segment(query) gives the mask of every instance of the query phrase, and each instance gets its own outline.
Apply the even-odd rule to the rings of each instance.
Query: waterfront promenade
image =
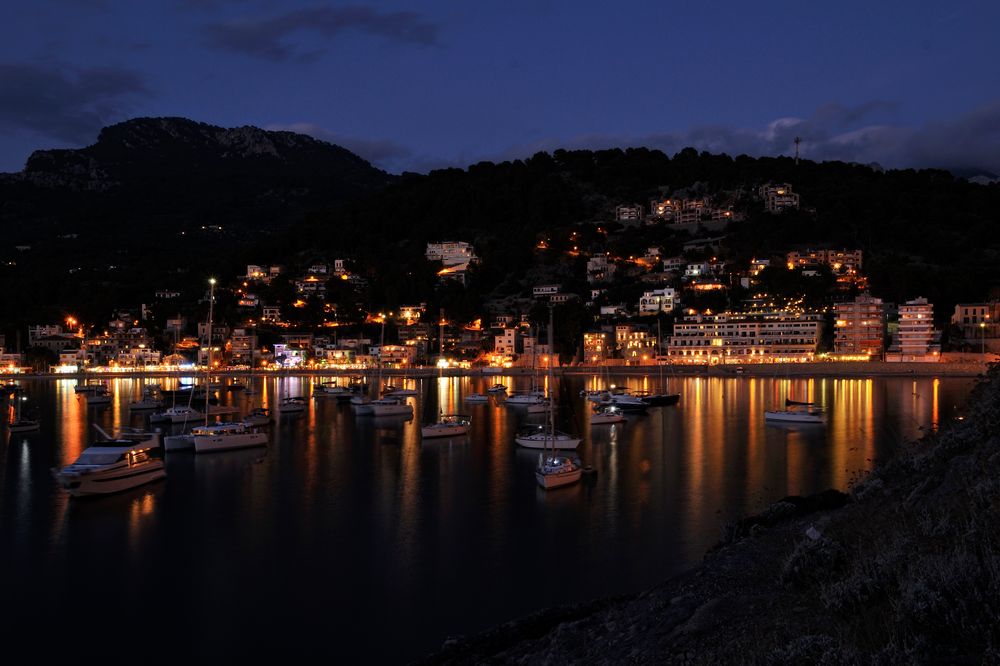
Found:
[[[936,363],[904,362],[862,362],[820,361],[808,363],[725,365],[697,365],[685,364],[625,366],[570,365],[554,368],[553,373],[571,375],[608,374],[617,375],[645,375],[662,372],[668,378],[672,376],[774,377],[866,377],[871,376],[974,377],[986,372],[989,363],[996,360],[992,355],[982,360],[966,359]],[[405,377],[464,376],[525,376],[533,373],[530,367],[496,368],[451,368],[441,369],[431,366],[422,367],[416,366],[405,368],[382,368],[383,376]],[[71,373],[31,373],[7,374],[8,378],[76,379],[126,377],[189,377],[204,373],[202,369],[168,370],[127,369],[115,371],[94,371]],[[297,376],[342,377],[375,374],[378,368],[301,368],[255,371],[255,376]],[[247,370],[219,370],[211,372],[213,377],[249,377]]]

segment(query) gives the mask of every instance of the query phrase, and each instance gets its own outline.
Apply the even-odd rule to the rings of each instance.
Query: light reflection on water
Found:
[[[95,435],[94,423],[109,431],[144,420],[126,409],[144,385],[131,378],[112,379],[113,405],[91,408],[72,390],[76,380],[24,381],[31,410],[43,421],[42,432],[9,436],[0,447],[0,553],[5,569],[19,574],[3,577],[4,620],[10,631],[47,631],[46,619],[78,609],[78,599],[86,598],[94,618],[78,617],[69,633],[96,629],[99,618],[130,615],[141,607],[154,625],[183,633],[185,640],[165,649],[231,658],[242,652],[406,660],[437,647],[446,635],[471,632],[541,607],[640,589],[697,563],[728,519],[758,510],[784,495],[845,487],[895,445],[955,415],[971,384],[970,380],[890,378],[859,379],[671,377],[670,389],[682,393],[680,405],[650,410],[619,425],[590,426],[582,390],[617,385],[653,391],[662,390],[659,376],[587,376],[557,378],[559,427],[585,436],[578,454],[599,472],[595,482],[548,493],[537,488],[532,475],[538,452],[518,450],[512,440],[525,415],[494,396],[485,406],[464,403],[464,396],[500,382],[515,390],[529,389],[530,376],[440,377],[392,382],[416,390],[413,419],[355,417],[348,406],[329,398],[312,399],[301,416],[276,416],[269,448],[197,456],[181,452],[167,458],[168,479],[114,497],[71,501],[55,487],[49,470],[72,462]],[[256,395],[222,391],[218,401],[245,411],[292,394],[310,397],[313,378],[255,378]],[[785,399],[816,401],[829,411],[827,426],[765,426],[763,411],[783,407]],[[470,437],[422,443],[418,427],[442,413],[472,414]],[[254,646],[233,647],[233,632],[254,632]],[[545,570],[572,584],[542,584]],[[153,380],[169,389],[180,385],[176,379]]]

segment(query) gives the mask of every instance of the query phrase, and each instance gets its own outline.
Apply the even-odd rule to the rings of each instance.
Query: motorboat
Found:
[[[260,446],[266,446],[268,442],[268,436],[254,427],[241,423],[218,423],[209,425],[192,428],[191,433],[194,443],[194,449],[196,453],[202,453]]]
[[[279,404],[278,409],[279,414],[294,414],[304,412],[306,404],[304,399],[298,396],[284,397]]]
[[[163,411],[155,413],[149,416],[150,423],[160,423],[167,422],[173,424],[198,421],[204,418],[204,414],[196,409],[185,406],[174,406]]]
[[[250,411],[242,421],[243,424],[249,426],[260,426],[269,424],[271,420],[270,414],[268,409],[262,407],[258,407]]]
[[[369,405],[373,416],[400,416],[413,417],[413,406],[400,399],[392,397],[371,400]]]
[[[162,458],[161,436],[159,432],[151,433],[133,432],[93,443],[81,453],[75,462],[54,472],[57,483],[74,497],[114,493],[130,489],[166,477],[166,472]]]
[[[519,433],[515,438],[515,442],[522,447],[536,449],[576,449],[582,440],[560,431],[550,430],[544,426],[538,426]]]
[[[765,411],[764,415],[765,421],[791,423],[821,424],[825,422],[826,418],[825,411],[820,407],[810,404],[793,404],[788,406],[788,409],[784,410]]]
[[[470,403],[487,403],[489,400],[489,396],[484,394],[478,393],[467,394],[464,398],[464,401]]]
[[[74,387],[74,392],[77,394],[85,394],[94,392],[102,388],[108,388],[104,382],[90,383],[77,383]],[[9,387],[5,387],[6,391]]]
[[[609,405],[599,409],[590,415],[590,425],[597,425],[621,423],[628,421],[621,408],[614,405]]]
[[[580,394],[588,400],[594,402],[600,402],[607,399],[610,395],[606,390],[600,389],[602,390],[582,390]]]
[[[538,484],[546,490],[568,485],[578,482],[582,476],[582,468],[577,462],[567,457],[539,454],[539,462],[535,474]]]
[[[504,393],[507,391],[507,387],[505,385],[498,383],[494,383],[491,387],[487,389],[487,393]]]
[[[471,417],[464,415],[444,415],[439,418],[437,422],[422,426],[421,433],[423,438],[449,437],[460,436],[467,434],[471,423]]]

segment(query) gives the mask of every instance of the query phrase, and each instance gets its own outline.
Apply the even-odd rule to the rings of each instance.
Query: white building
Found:
[[[685,265],[684,276],[686,278],[696,278],[705,276],[709,274],[709,264],[704,262],[698,263],[689,263]]]
[[[662,288],[644,292],[643,296],[639,299],[638,310],[639,315],[650,315],[662,312],[670,312],[675,308],[676,295],[675,290],[671,287],[664,287]]]
[[[438,243],[428,243],[425,254],[428,261],[440,261],[446,269],[477,262],[478,258],[475,254],[474,247],[470,243],[459,241],[446,241]]]
[[[890,349],[886,354],[885,360],[891,362],[936,362],[940,360],[940,346],[937,342],[939,333],[934,329],[933,318],[933,305],[925,298],[916,298],[899,306],[898,332]]]
[[[822,315],[793,313],[753,314],[727,312],[722,314],[686,316],[674,325],[674,332],[669,342],[668,355],[675,362],[703,364],[801,362],[813,360],[819,335]]]

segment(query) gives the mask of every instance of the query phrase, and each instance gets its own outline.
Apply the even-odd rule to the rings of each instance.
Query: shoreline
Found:
[[[599,375],[633,376],[654,375],[662,371],[667,380],[693,376],[735,378],[747,377],[781,379],[808,377],[825,377],[861,378],[878,376],[949,377],[977,377],[988,372],[989,361],[931,363],[829,362],[770,364],[735,366],[651,365],[633,366],[565,366],[553,369],[554,374],[572,376]],[[61,373],[19,373],[6,375],[8,380],[25,379],[83,379],[186,377],[201,375],[201,370],[181,370],[121,371]],[[404,369],[381,369],[384,376],[430,378],[435,376],[458,377],[483,377],[528,376],[534,372],[529,368],[503,368],[498,372],[479,369],[440,369],[432,367],[415,367]],[[374,374],[378,369],[310,369],[306,368],[257,372],[254,377],[309,376],[316,377],[344,377]],[[222,370],[211,373],[216,377],[246,378],[251,374],[244,370]]]

